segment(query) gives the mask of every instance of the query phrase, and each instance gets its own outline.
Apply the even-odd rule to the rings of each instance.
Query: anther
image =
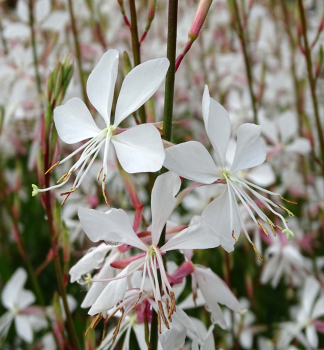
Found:
[[[106,174],[103,175],[102,184],[102,192],[106,203],[110,208],[110,204],[108,202],[105,190],[105,187],[106,183],[105,185]]]
[[[236,240],[234,241],[238,242],[238,240],[236,236],[234,234],[234,229],[232,232],[232,237]]]
[[[124,313],[124,308],[121,309],[122,314],[119,320],[115,330],[113,333],[114,335],[112,342],[113,343],[114,343],[116,339],[120,329],[121,323],[123,319]]]
[[[290,217],[294,217],[294,214],[286,208],[279,204],[277,204],[278,206],[287,212]]]
[[[142,296],[142,292],[140,292],[138,297],[132,308],[135,309],[135,308],[140,300]]]
[[[168,329],[170,329],[170,327],[167,319],[164,313],[163,307],[161,302],[159,299],[158,303],[160,314],[160,315],[162,318],[163,322],[167,328]]]
[[[269,236],[263,225],[258,221],[257,222],[262,229],[263,231],[266,235],[267,236]]]
[[[57,162],[48,169],[45,173],[45,175],[48,173],[60,163],[59,161]]]
[[[279,194],[279,198],[280,198],[285,201],[293,204],[297,204],[297,202],[292,201],[285,198],[280,195]]]
[[[101,167],[97,175],[97,181],[99,181],[100,175],[103,169],[103,167]]]
[[[260,261],[264,261],[263,260],[261,256],[257,250],[253,242],[250,242],[253,248],[253,249],[258,257]]]
[[[171,316],[176,310],[176,300],[174,292],[170,292],[171,302]]]
[[[96,327],[103,317],[102,313],[100,313],[96,315],[92,320],[92,321],[87,329],[85,333],[85,337],[86,336],[90,329],[94,329]]]
[[[162,333],[161,328],[161,318],[160,311],[158,311],[158,330],[160,335]]]
[[[276,236],[276,235],[273,224],[272,223],[268,217],[266,217],[266,219],[268,223],[272,230],[274,236]]]

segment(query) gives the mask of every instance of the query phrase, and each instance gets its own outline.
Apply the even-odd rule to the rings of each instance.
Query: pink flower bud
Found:
[[[189,32],[189,38],[195,40],[198,36],[201,28],[207,16],[207,14],[211,5],[212,1],[213,0],[201,0],[198,7],[196,14],[194,18],[193,23]]]

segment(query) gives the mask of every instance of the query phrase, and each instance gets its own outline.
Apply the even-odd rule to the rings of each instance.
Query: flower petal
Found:
[[[295,152],[301,155],[308,155],[311,150],[311,144],[309,140],[305,138],[301,137],[298,137],[291,143],[284,147],[287,152]]]
[[[92,283],[92,284],[85,297],[81,305],[82,308],[87,308],[92,306],[95,302],[101,293],[110,282],[108,281],[106,282],[98,282]],[[116,260],[120,255],[119,251],[114,254],[110,254],[100,271],[94,278],[100,279],[107,278],[105,279],[113,278],[115,275],[115,269],[110,266],[111,263]]]
[[[110,125],[110,115],[115,85],[117,77],[118,71],[118,64],[119,54],[117,50],[108,50],[102,57],[94,69],[89,76],[87,83],[87,94],[89,99],[92,104],[104,119],[107,126]]]
[[[117,135],[112,137],[112,142],[115,148],[120,163],[125,171],[129,173],[148,172],[155,172],[161,169],[164,161],[165,155],[164,149],[160,134],[156,128],[151,124],[142,124],[129,129]]]
[[[202,220],[196,224],[190,226],[177,234],[173,237],[161,248],[161,252],[164,252],[177,249],[207,249],[216,247],[220,245],[220,241],[219,237],[212,232],[209,228],[207,224]]]
[[[17,299],[17,303],[16,305],[19,309],[23,309],[29,306],[34,303],[36,299],[35,296],[32,291],[31,291],[23,289],[21,290],[20,291]]]
[[[17,315],[15,318],[15,325],[18,336],[24,340],[26,342],[30,344],[33,340],[33,333],[31,324],[27,315]]]
[[[124,119],[139,108],[154,94],[161,84],[164,79],[169,66],[169,62],[167,58],[159,58],[142,63],[130,71],[126,76],[123,82],[119,95],[116,107],[114,126],[118,126]]]
[[[259,116],[259,123],[262,128],[262,132],[265,136],[272,144],[276,145],[279,143],[278,134],[278,130],[277,126],[275,122],[269,119],[262,113],[260,113]]]
[[[98,128],[86,106],[82,100],[78,98],[72,98],[63,105],[55,108],[54,111],[54,120],[55,124],[58,134],[63,141],[68,144],[72,144],[83,140],[89,138],[97,136],[101,130]]]
[[[231,170],[234,174],[241,170],[250,168],[261,164],[265,161],[266,157],[266,152],[265,147],[260,137],[261,133],[261,127],[254,124],[244,124],[239,127],[237,135],[237,146],[235,155]]]
[[[113,307],[124,298],[127,288],[127,277],[112,281],[105,287],[105,288],[99,296],[91,308],[88,313],[89,315],[93,315],[97,314],[101,312],[105,312]],[[125,269],[120,272],[117,276],[118,277],[125,275],[138,267],[142,264],[146,257],[135,261],[128,265]],[[93,282],[96,283],[104,283],[102,282]]]
[[[98,246],[94,248],[83,256],[70,270],[69,273],[71,277],[71,283],[72,283],[76,281],[83,275],[89,272],[94,269],[96,269],[98,265],[100,265],[103,261],[108,251],[111,250],[111,247],[104,243],[103,243]]]
[[[230,138],[231,130],[231,125],[228,113],[224,107],[220,104],[210,97],[208,87],[206,84],[205,88],[202,101],[202,112],[204,120],[206,131],[211,142],[216,152],[218,164],[223,167],[225,166],[225,157],[228,144]]]
[[[158,177],[155,182],[152,190],[151,199],[152,223],[152,244],[156,246],[158,244],[162,230],[173,210],[178,200],[175,197],[179,190],[181,186],[181,181],[178,175],[172,172],[168,172]]]
[[[205,147],[201,143],[194,141],[191,141],[167,148],[165,152],[166,157],[164,162],[164,166],[178,175],[190,180],[200,182],[206,184],[210,184],[216,181],[219,177],[218,170],[212,158]]]
[[[35,3],[34,10],[36,24],[41,22],[50,14],[51,10],[51,1],[49,0],[37,0]]]
[[[318,347],[318,337],[315,326],[312,324],[306,327],[306,336],[309,343],[313,349],[317,349]]]
[[[7,309],[11,309],[17,305],[18,299],[19,294],[23,288],[27,278],[27,274],[25,270],[22,268],[18,268],[6,284],[3,289],[1,297],[2,303]]]
[[[230,207],[229,194],[227,185],[223,193],[209,204],[207,205],[202,214],[202,217],[208,225],[210,225],[217,233],[220,240],[220,243],[226,251],[231,252],[234,248],[235,240],[232,236],[230,225]],[[232,203],[233,221],[233,226],[234,234],[237,238],[239,237],[241,228],[239,216],[236,205]],[[236,200],[233,196],[232,198],[232,202]]]
[[[319,293],[320,289],[320,287],[319,283],[314,277],[310,276],[306,279],[306,280],[303,292],[302,299],[302,303],[305,314],[308,317],[310,317],[311,311],[318,293]]]
[[[147,250],[147,246],[141,241],[133,230],[126,213],[121,209],[112,209],[106,213],[91,209],[79,208],[78,213],[83,230],[92,242],[97,242],[101,240],[119,243],[125,243],[133,246],[145,251]]]

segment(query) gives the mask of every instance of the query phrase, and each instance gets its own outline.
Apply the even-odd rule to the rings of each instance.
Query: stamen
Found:
[[[171,310],[169,302],[169,298],[167,296],[166,301],[166,306],[168,314],[168,319],[171,323],[172,322],[171,315]]]
[[[276,224],[274,225],[281,231],[285,230],[284,229],[278,225]]]
[[[135,309],[142,296],[142,292],[140,292],[138,297],[136,301],[132,307],[134,309]]]
[[[268,223],[272,230],[274,236],[276,236],[276,235],[273,224],[272,223],[268,217],[266,217]]]
[[[110,208],[110,204],[108,202],[105,190],[105,187],[106,183],[105,185],[106,174],[103,175],[102,184],[102,192],[106,203]]]
[[[257,222],[262,229],[263,231],[266,235],[267,236],[269,236],[263,225],[258,221],[259,222]]]
[[[259,260],[263,261],[263,260],[261,256],[257,250],[253,242],[252,241],[250,242],[255,252],[259,259]]]
[[[166,317],[164,313],[163,306],[160,300],[158,302],[159,310],[160,314],[162,317],[163,322],[167,328],[168,329],[170,329],[170,327]]]
[[[68,174],[67,173],[63,175],[62,176],[57,182],[58,183],[64,179]]]
[[[114,343],[117,337],[120,327],[121,323],[123,319],[124,313],[124,309],[122,308],[121,310],[122,314],[119,320],[115,330],[113,333],[114,335],[112,342],[112,344]]]
[[[279,194],[279,198],[280,198],[285,201],[293,204],[297,204],[298,203],[287,199],[280,195]]]
[[[48,169],[45,173],[45,175],[48,173],[60,163],[60,161],[57,162]]]
[[[99,178],[101,173],[103,169],[103,167],[101,167],[97,175],[97,181],[99,181]]]
[[[294,214],[286,208],[279,204],[277,204],[278,206],[287,212],[290,217],[294,217]]]
[[[238,242],[238,240],[236,236],[234,234],[234,230],[232,230],[232,237],[236,240],[234,241]]]
[[[161,318],[160,311],[158,311],[158,330],[160,335],[162,333],[161,328]]]
[[[176,310],[176,300],[175,295],[173,291],[170,292],[171,302],[171,316]]]
[[[87,329],[85,333],[85,337],[87,335],[90,329],[94,329],[99,323],[103,317],[102,313],[100,313],[96,315],[92,320],[92,321]]]

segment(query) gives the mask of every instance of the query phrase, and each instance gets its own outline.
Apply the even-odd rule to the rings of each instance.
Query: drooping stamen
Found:
[[[158,330],[160,335],[162,333],[161,326],[161,315],[159,310],[158,313]]]
[[[102,313],[100,313],[96,315],[92,320],[90,324],[85,333],[85,337],[87,335],[90,329],[94,329],[99,323],[103,317]]]
[[[170,292],[171,302],[171,316],[176,310],[176,300],[175,295],[173,291]]]
[[[71,194],[71,193],[75,192],[78,188],[73,188],[75,189],[71,189],[70,191],[63,193],[59,194],[62,196],[62,195],[66,195],[66,196],[62,202],[61,205],[63,206],[68,198]]]
[[[234,241],[238,242],[238,240],[236,236],[234,234],[234,230],[232,230],[232,237],[236,240]]]
[[[168,319],[171,323],[172,322],[171,315],[171,309],[169,301],[169,299],[170,298],[166,297],[166,306],[168,314]]]
[[[290,217],[294,217],[294,214],[286,208],[283,206],[279,204],[277,204],[278,206],[287,212]]]
[[[272,223],[268,218],[266,218],[268,223],[272,230],[274,236],[276,236],[276,235],[273,224]]]
[[[258,221],[259,226],[261,227],[266,236],[269,236],[263,225]]]
[[[45,173],[45,175],[48,173],[59,164],[60,164],[60,161],[57,162],[48,169]]]
[[[106,186],[105,180],[106,178],[106,174],[103,175],[102,184],[102,193],[106,203],[110,208],[110,204],[108,202],[105,190],[105,184]]]
[[[257,250],[253,242],[252,241],[250,242],[254,250],[260,261],[264,261],[263,260],[261,256]]]
[[[117,337],[121,324],[121,323],[123,319],[124,313],[124,309],[122,308],[121,310],[122,314],[119,320],[115,330],[113,333],[114,335],[112,342],[112,344],[114,343]]]
[[[163,307],[163,306],[160,300],[159,299],[158,303],[160,315],[161,315],[163,322],[168,330],[169,328],[170,330],[170,327],[167,319],[164,312]]]
[[[101,167],[97,175],[97,181],[99,181],[100,175],[103,169],[103,167]]]
[[[293,204],[297,204],[298,203],[287,199],[280,195],[279,196],[280,198],[285,201]]]
[[[140,300],[142,296],[142,292],[140,292],[136,301],[133,305],[132,308],[135,309]]]

